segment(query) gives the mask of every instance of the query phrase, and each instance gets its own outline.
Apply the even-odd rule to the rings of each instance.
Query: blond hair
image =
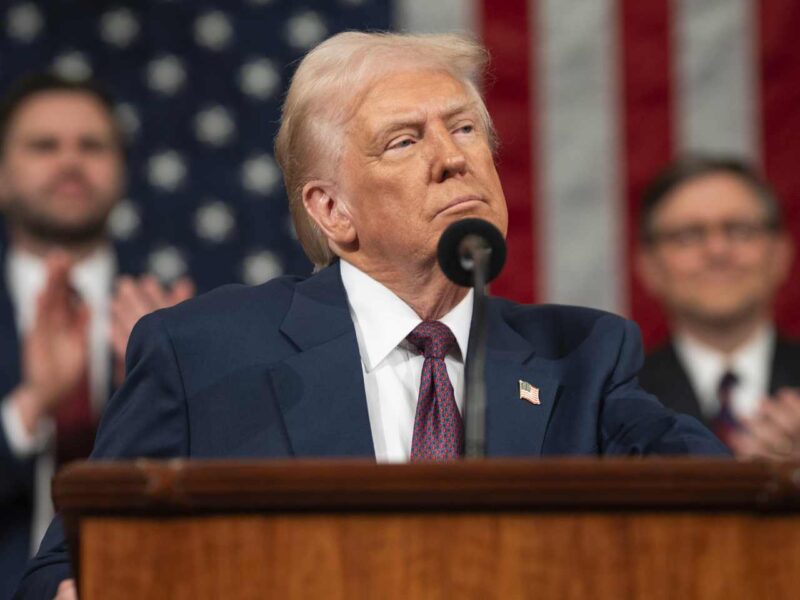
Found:
[[[380,32],[344,32],[327,39],[304,57],[293,76],[282,110],[281,125],[275,141],[275,154],[283,174],[290,210],[297,235],[307,255],[318,269],[327,265],[335,259],[326,238],[306,212],[302,199],[303,188],[310,180],[332,178],[339,158],[344,126],[355,110],[360,98],[377,78],[391,72],[412,69],[443,70],[464,84],[469,93],[475,97],[487,132],[494,145],[494,133],[489,115],[479,91],[489,55],[483,46],[467,37],[453,34],[417,35]]]

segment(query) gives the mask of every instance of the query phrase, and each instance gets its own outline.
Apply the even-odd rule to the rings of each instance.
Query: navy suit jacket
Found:
[[[14,455],[6,438],[4,428],[0,425],[0,600],[10,599],[30,557],[34,495],[34,478],[36,457],[21,460]],[[6,281],[6,247],[0,234],[0,401],[20,383],[21,375],[20,341],[17,329],[15,313]],[[120,273],[134,272],[127,263],[118,257]]]
[[[12,452],[3,428],[0,424],[0,600],[10,598],[30,556],[35,457],[23,460],[18,459]],[[20,380],[20,367],[19,344],[15,316],[6,283],[2,246],[0,244],[0,401],[18,385]]]
[[[93,455],[95,459],[175,456],[198,458],[374,457],[360,358],[338,263],[307,279],[281,278],[258,287],[229,286],[143,318],[135,328],[128,347],[126,380],[104,414]],[[619,317],[591,309],[550,306],[525,306],[494,298],[488,303],[489,334],[487,352],[487,453],[492,456],[683,454],[690,453],[727,454],[723,446],[697,420],[672,413],[638,386],[636,375],[643,359],[637,326]],[[19,598],[46,598],[69,573],[63,534],[56,519],[22,583]],[[540,406],[519,399],[519,379],[539,388]]]

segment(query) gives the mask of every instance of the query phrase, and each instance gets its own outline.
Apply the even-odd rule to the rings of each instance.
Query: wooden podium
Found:
[[[65,468],[55,479],[54,498],[65,519],[82,600],[102,598],[236,599],[253,598],[426,598],[649,599],[776,599],[800,597],[800,465],[687,460],[630,460],[495,460],[437,465],[379,465],[358,461],[78,463]]]

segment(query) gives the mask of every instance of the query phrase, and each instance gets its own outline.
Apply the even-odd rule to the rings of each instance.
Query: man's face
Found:
[[[750,187],[735,175],[720,173],[705,175],[682,184],[669,194],[655,210],[652,223],[653,243],[640,254],[640,271],[646,285],[677,319],[713,324],[726,324],[768,311],[777,288],[786,277],[791,259],[791,249],[787,238],[769,227],[763,205]]]
[[[13,227],[17,227],[42,240],[57,243],[81,242],[102,234],[109,213],[122,192],[123,164],[121,152],[110,117],[98,100],[85,93],[69,91],[51,91],[34,95],[24,102],[13,117],[7,135],[0,165],[0,199]]]
[[[495,168],[487,130],[480,119],[475,99],[461,83],[448,74],[436,71],[407,71],[385,76],[369,89],[347,127],[339,172],[338,188],[355,226],[359,254],[373,265],[434,265],[438,239],[450,223],[466,217],[479,217],[491,222],[505,235],[508,217],[503,191]]]

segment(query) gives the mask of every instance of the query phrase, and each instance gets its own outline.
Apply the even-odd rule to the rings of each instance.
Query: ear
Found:
[[[6,170],[4,164],[0,158],[0,210],[4,209],[7,202],[6,200],[8,195],[8,188]]]
[[[329,240],[340,247],[352,244],[357,239],[356,230],[347,206],[338,194],[335,185],[330,182],[319,180],[307,182],[302,191],[302,198],[305,209],[310,217]]]
[[[794,246],[791,238],[786,232],[780,232],[776,239],[776,245],[772,263],[775,268],[775,283],[778,287],[785,282],[789,275],[794,259]]]
[[[660,297],[661,269],[659,265],[653,249],[641,246],[637,250],[635,264],[636,272],[643,285],[648,293],[656,298]]]

